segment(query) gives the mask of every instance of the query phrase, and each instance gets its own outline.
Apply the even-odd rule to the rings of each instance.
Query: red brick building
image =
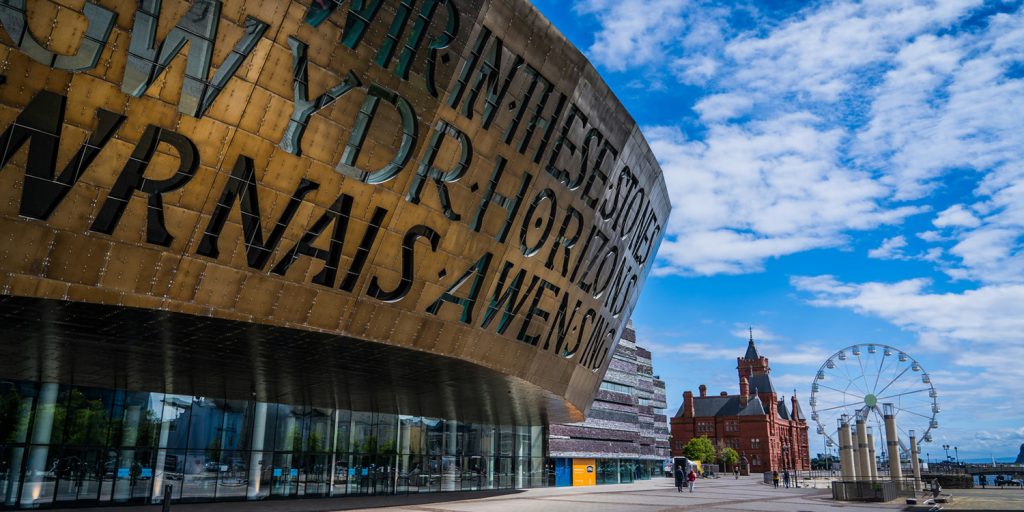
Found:
[[[737,396],[723,392],[716,396],[708,396],[706,386],[701,384],[696,398],[691,391],[684,392],[684,403],[671,421],[671,447],[673,456],[681,456],[683,448],[692,437],[707,436],[717,448],[732,447],[748,460],[752,472],[790,469],[809,470],[808,427],[794,392],[788,404],[784,397],[780,397],[771,383],[768,359],[759,355],[751,337],[745,355],[737,359],[740,392]]]

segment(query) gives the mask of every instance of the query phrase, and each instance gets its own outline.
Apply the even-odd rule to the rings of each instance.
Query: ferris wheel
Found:
[[[817,425],[817,433],[824,436],[827,446],[839,446],[839,441],[836,430],[837,420],[846,414],[851,422],[859,415],[880,434],[884,432],[883,405],[892,404],[902,451],[908,452],[909,431],[914,430],[918,444],[932,441],[931,431],[939,427],[936,417],[940,410],[937,399],[938,395],[928,374],[919,362],[901,350],[883,344],[852,345],[833,354],[821,365],[813,381],[809,403],[812,409],[812,419]]]

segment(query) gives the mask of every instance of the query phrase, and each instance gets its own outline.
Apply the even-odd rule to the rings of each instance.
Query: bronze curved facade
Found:
[[[141,1],[1,0],[0,109],[0,311],[5,327],[0,377],[4,378],[416,414],[476,421],[534,424],[583,419],[652,264],[670,208],[661,171],[639,129],[590,64],[525,0],[328,1]]]

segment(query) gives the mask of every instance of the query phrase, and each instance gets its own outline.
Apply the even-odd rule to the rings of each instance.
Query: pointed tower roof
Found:
[[[754,344],[754,340],[752,334],[752,327],[749,328],[750,335],[747,349],[743,359],[750,360],[758,360],[760,357],[758,353]]]
[[[755,390],[754,395],[750,397],[748,404],[743,409],[739,411],[737,415],[742,416],[760,415],[761,416],[766,415],[766,413],[763,405]]]

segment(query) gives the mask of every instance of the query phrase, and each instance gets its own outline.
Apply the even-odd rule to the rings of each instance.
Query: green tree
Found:
[[[29,411],[27,407],[23,405],[23,399],[17,389],[12,384],[10,390],[0,398],[0,443],[16,442],[23,441],[26,435],[29,416]]]
[[[729,466],[736,465],[739,461],[739,456],[738,452],[734,449],[730,447],[725,447],[727,448],[722,449],[719,455],[719,462],[724,465]]]
[[[683,450],[684,455],[689,459],[704,462],[710,462],[715,460],[715,450],[710,440],[705,436],[691,439],[684,447]]]

